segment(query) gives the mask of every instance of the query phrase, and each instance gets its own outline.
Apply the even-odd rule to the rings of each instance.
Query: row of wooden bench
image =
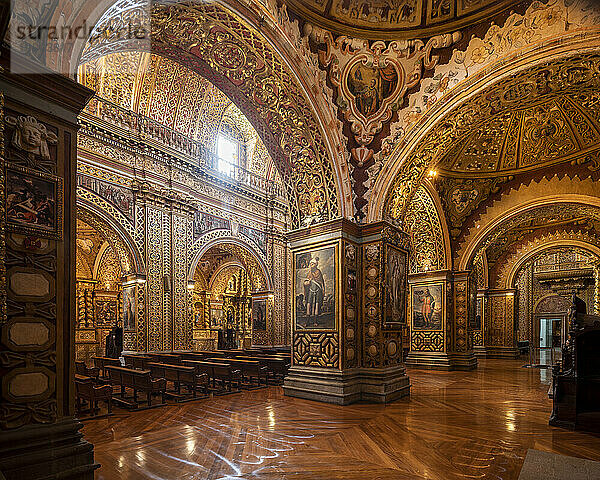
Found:
[[[163,405],[167,395],[179,400],[196,399],[198,391],[208,396],[210,391],[217,393],[226,393],[236,391],[243,387],[250,388],[257,388],[268,385],[270,380],[276,382],[282,380],[290,364],[285,357],[278,355],[261,355],[254,352],[250,356],[247,351],[206,351],[204,352],[150,352],[146,354],[136,354],[124,355],[125,367],[122,366],[120,360],[106,357],[93,357],[95,367],[88,368],[83,362],[76,362],[78,407],[83,399],[88,402],[93,413],[98,410],[98,401],[106,401],[110,412],[112,399],[129,407],[138,407],[138,392],[145,393],[148,406],[152,406],[152,396],[161,396]],[[133,396],[127,396],[127,389],[133,390]],[[169,382],[174,386],[171,390],[166,390]],[[115,394],[113,387],[120,387],[120,391]]]

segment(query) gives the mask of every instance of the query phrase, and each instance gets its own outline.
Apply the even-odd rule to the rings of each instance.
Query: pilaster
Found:
[[[0,209],[5,209],[5,199],[11,196],[7,212],[0,211],[4,220],[0,229],[0,322],[1,335],[0,356],[0,374],[2,381],[0,431],[0,471],[8,480],[50,478],[93,479],[94,463],[92,445],[84,441],[78,431],[82,426],[74,417],[74,330],[76,318],[75,289],[75,240],[76,220],[75,197],[77,115],[91,96],[91,91],[66,78],[51,73],[20,75],[9,74],[9,51],[3,50],[1,55],[0,98],[2,124]],[[19,206],[13,201],[22,195],[47,206],[27,215],[19,215]],[[14,54],[12,59],[23,70],[39,71],[39,67]]]

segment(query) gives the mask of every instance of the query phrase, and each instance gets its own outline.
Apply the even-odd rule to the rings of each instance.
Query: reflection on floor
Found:
[[[109,418],[88,421],[83,431],[87,439],[95,444],[96,461],[102,464],[95,478],[128,480],[147,479],[183,480],[188,479],[395,479],[517,479],[528,448],[600,461],[600,437],[553,428],[547,424],[552,404],[546,394],[549,385],[540,382],[540,370],[520,368],[524,361],[489,360],[480,362],[479,368],[472,372],[439,372],[411,369],[412,396],[389,405],[357,405],[341,407],[284,397],[280,386],[132,413],[118,413]]]

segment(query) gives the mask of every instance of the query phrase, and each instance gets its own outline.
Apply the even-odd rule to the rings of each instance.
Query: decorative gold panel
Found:
[[[411,332],[411,351],[430,352],[444,352],[444,332],[426,331],[417,331],[415,332]]]
[[[337,332],[325,333],[309,333],[304,332],[295,334],[293,347],[294,365],[314,367],[318,367],[339,368],[339,336]]]

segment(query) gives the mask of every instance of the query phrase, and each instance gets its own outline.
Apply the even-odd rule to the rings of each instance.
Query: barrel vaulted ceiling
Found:
[[[292,225],[299,227],[339,216],[342,206],[338,190],[348,183],[339,164],[331,160],[336,148],[327,139],[322,121],[316,116],[314,103],[304,88],[303,81],[294,69],[295,63],[284,60],[282,49],[266,38],[261,28],[255,28],[246,19],[224,6],[213,2],[176,2],[172,3],[153,3],[148,14],[150,18],[152,52],[176,62],[208,79],[230,98],[243,112],[258,133],[284,181],[288,194]],[[93,58],[95,52],[105,52],[117,44],[109,43],[114,39],[110,38],[95,44],[92,50],[86,50],[87,58]],[[112,24],[111,11],[98,24]],[[115,15],[125,15],[134,11],[133,7],[128,11],[115,11]]]
[[[163,57],[145,52],[121,52],[104,56],[81,65],[78,74],[79,82],[97,92],[98,96],[136,113],[149,118],[199,142],[215,152],[217,134],[225,124],[239,131],[247,150],[248,163],[246,167],[253,172],[271,179],[278,178],[273,162],[262,141],[250,123],[244,115],[227,96],[205,78],[174,61]]]
[[[584,42],[598,34],[600,11],[595,0],[550,0],[529,2],[482,0],[230,0],[218,3],[156,3],[151,10],[153,51],[211,79],[248,117],[277,165],[285,171],[284,180],[290,189],[295,227],[353,213],[347,202],[353,202],[355,218],[368,222],[387,216],[401,218],[430,167],[438,166],[444,207],[458,203],[452,214],[458,218],[469,214],[481,199],[498,190],[498,183],[469,184],[470,180],[500,177],[499,183],[528,172],[551,168],[563,162],[588,163],[598,130],[592,98],[582,99],[577,92],[543,92],[536,86],[527,105],[502,99],[499,111],[485,112],[485,120],[470,117],[473,111],[462,92],[476,84],[478,89],[489,80],[491,96],[497,70],[527,63],[528,57],[579,41],[574,49],[589,48]],[[169,110],[164,120],[173,125],[203,135],[191,108],[181,101],[181,114]],[[367,76],[382,83],[375,102],[363,92]],[[315,116],[315,105],[327,104],[337,111],[336,119]],[[65,0],[58,0],[55,14],[69,12]],[[463,220],[450,219],[450,229],[459,230]],[[303,79],[309,71],[327,82]],[[510,94],[519,99],[527,94],[515,87]],[[180,102],[178,94],[167,93],[164,100]],[[374,42],[386,30],[386,43]],[[448,183],[444,179],[460,179],[462,184]],[[456,130],[451,123],[454,117],[460,125]],[[184,91],[192,98],[194,87]],[[101,44],[98,51],[111,47]],[[356,81],[361,73],[363,85]],[[345,138],[339,136],[342,126]]]

